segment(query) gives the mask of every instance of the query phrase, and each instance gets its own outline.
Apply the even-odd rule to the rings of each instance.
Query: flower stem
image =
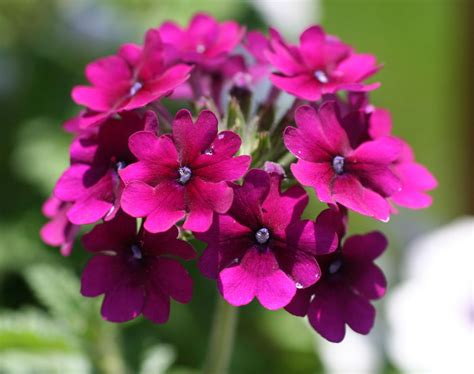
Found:
[[[204,370],[204,374],[227,374],[229,368],[237,322],[237,313],[238,309],[229,304],[219,296],[216,307],[211,334]]]

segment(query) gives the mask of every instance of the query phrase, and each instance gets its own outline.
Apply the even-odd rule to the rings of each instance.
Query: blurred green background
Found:
[[[164,372],[187,373],[200,368],[205,354],[216,294],[215,283],[203,278],[189,265],[195,284],[194,300],[188,305],[173,304],[170,322],[159,327],[142,319],[118,326],[102,322],[99,315],[100,300],[84,299],[79,294],[79,275],[88,257],[78,246],[70,258],[62,258],[57,251],[40,243],[38,232],[44,221],[40,209],[61,172],[67,166],[69,136],[61,131],[61,123],[78,112],[69,95],[72,85],[84,82],[83,68],[90,60],[114,52],[121,43],[128,41],[141,42],[144,31],[168,18],[185,24],[194,11],[205,10],[220,19],[234,18],[251,28],[265,29],[270,22],[282,28],[285,35],[294,38],[310,22],[319,22],[331,33],[354,45],[360,51],[374,53],[385,66],[378,76],[383,85],[372,97],[375,105],[390,108],[394,119],[394,132],[408,140],[414,147],[418,160],[428,166],[438,178],[440,186],[434,193],[435,203],[429,210],[419,212],[402,210],[387,226],[356,216],[351,231],[358,232],[380,228],[392,238],[390,250],[381,263],[393,283],[397,281],[403,249],[411,238],[461,215],[472,213],[472,163],[470,149],[473,123],[468,123],[472,94],[468,79],[472,69],[472,48],[468,46],[468,28],[469,1],[435,0],[379,0],[272,1],[269,7],[262,5],[263,1],[105,0],[0,0],[0,176],[0,373],[60,373],[105,372],[117,374],[125,367],[131,372],[156,373]],[[304,321],[281,312],[266,311],[254,303],[241,309],[236,346],[231,365],[231,373],[321,373],[324,368],[315,334]],[[375,332],[368,338],[378,342],[382,373],[397,373],[397,367],[387,359],[384,350],[385,328],[382,301],[377,304],[379,315]],[[313,204],[308,216],[314,216],[319,206]]]

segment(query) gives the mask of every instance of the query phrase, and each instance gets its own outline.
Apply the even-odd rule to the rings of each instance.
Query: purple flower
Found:
[[[144,129],[152,132],[156,130],[157,124],[156,116],[153,112],[149,111],[142,116],[134,112],[123,112],[120,119],[109,118],[98,130],[86,132],[76,138],[71,146],[71,165],[63,174],[57,182],[54,192],[55,196],[63,201],[72,203],[70,208],[67,212],[67,217],[72,223],[80,225],[93,223],[102,218],[111,219],[120,208],[120,198],[123,188],[118,172],[127,165],[137,160],[128,148],[128,139],[131,134]]]
[[[40,232],[41,239],[48,245],[56,247],[60,247],[60,253],[64,256],[69,256],[72,250],[75,239],[79,232],[80,226],[71,223],[67,217],[67,213],[71,206],[71,203],[64,202],[52,195],[43,205],[42,209],[43,215],[50,219],[41,229]]]
[[[303,32],[300,38],[300,45],[296,46],[285,43],[280,36],[271,38],[271,50],[266,52],[267,59],[277,71],[272,74],[270,78],[274,85],[283,90],[300,98],[315,101],[320,99],[323,94],[334,93],[340,90],[359,91],[369,91],[379,87],[378,83],[366,85],[361,83],[379,70],[374,56],[367,54],[355,54],[348,45],[344,44],[333,36],[325,34],[324,30],[318,26],[312,26]],[[273,34],[278,35],[275,31]]]
[[[168,320],[170,308],[170,297],[181,303],[188,303],[192,296],[192,279],[180,263],[168,256],[176,256],[188,260],[193,258],[195,253],[191,245],[181,240],[176,239],[179,232],[175,226],[165,232],[157,234],[152,234],[141,228],[137,234],[136,225],[136,220],[120,212],[114,220],[98,225],[90,232],[83,237],[83,243],[86,249],[94,254],[93,258],[88,262],[83,272],[81,280],[81,294],[88,297],[95,297],[105,293],[101,312],[104,319],[113,322],[123,322],[133,319],[142,314],[148,319],[156,323],[163,323]]]
[[[241,141],[238,135],[230,131],[218,132],[218,120],[212,112],[206,110],[201,112],[194,124],[190,112],[182,109],[177,114],[173,124],[172,135],[163,135],[159,137],[149,132],[140,132],[132,136],[129,141],[130,150],[135,155],[139,162],[131,165],[121,171],[121,176],[127,184],[122,196],[122,207],[129,214],[135,217],[146,217],[144,227],[151,232],[164,232],[188,214],[183,228],[194,231],[206,231],[211,224],[214,212],[225,213],[230,207],[233,197],[233,190],[227,183],[241,178],[247,170],[251,160],[249,156],[233,157],[240,148]]]
[[[117,55],[109,56],[95,61],[89,64],[86,69],[86,77],[93,86],[76,86],[72,92],[72,98],[78,104],[86,107],[90,110],[82,115],[80,124],[83,128],[96,125],[112,115],[123,110],[130,110],[142,107],[166,95],[189,78],[192,67],[185,64],[177,64],[171,67],[166,63],[162,44],[157,30],[148,30],[143,47],[133,44],[126,44],[121,47]]]
[[[327,203],[339,203],[346,207],[362,214],[370,216],[383,221],[388,221],[391,210],[387,198],[399,191],[401,187],[399,179],[393,171],[393,165],[400,155],[401,145],[399,141],[390,137],[381,137],[375,140],[362,143],[357,148],[352,148],[347,134],[337,117],[335,101],[330,101],[323,104],[318,111],[308,106],[302,106],[297,109],[295,117],[297,128],[289,127],[285,130],[284,141],[287,148],[300,160],[291,166],[291,170],[298,181],[303,184],[314,188],[320,200]]]
[[[227,58],[229,54],[240,42],[245,32],[245,28],[241,27],[236,21],[226,21],[222,23],[218,23],[213,17],[202,13],[197,13],[191,20],[188,27],[183,28],[173,22],[168,21],[162,24],[158,30],[164,45],[168,48],[168,53],[175,55],[176,60],[182,61],[195,64],[205,68],[211,68],[222,63]]]
[[[292,314],[299,316],[307,316],[312,327],[325,338],[332,342],[341,342],[345,335],[345,324],[349,325],[352,330],[361,334],[368,334],[373,326],[375,318],[375,309],[369,301],[381,298],[385,293],[387,287],[385,278],[382,271],[372,262],[382,254],[387,246],[386,238],[379,232],[373,232],[363,235],[357,235],[347,238],[342,248],[328,255],[316,257],[322,269],[322,277],[315,285],[306,289],[299,290],[291,302],[285,309]]]
[[[234,185],[234,200],[231,208],[227,214],[215,216],[212,226],[207,232],[195,234],[197,238],[207,243],[207,248],[200,259],[199,266],[204,275],[218,280],[218,287],[225,300],[235,306],[247,305],[256,297],[266,309],[279,309],[288,304],[298,288],[305,288],[315,283],[320,278],[320,269],[314,255],[329,253],[337,247],[337,236],[334,230],[323,222],[300,221],[300,217],[308,202],[308,196],[300,186],[293,187],[284,192],[280,190],[282,176],[277,173],[268,173],[262,170],[253,169],[245,176],[243,186]]]

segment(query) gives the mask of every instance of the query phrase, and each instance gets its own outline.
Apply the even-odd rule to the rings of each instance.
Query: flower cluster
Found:
[[[373,262],[387,248],[387,240],[379,231],[345,238],[350,210],[387,223],[396,206],[418,209],[430,206],[431,198],[427,193],[437,182],[427,169],[416,162],[409,144],[393,135],[389,111],[370,105],[368,93],[380,84],[365,82],[381,68],[373,55],[362,54],[315,25],[303,32],[298,45],[289,44],[274,28],[267,35],[246,29],[234,21],[218,22],[210,16],[198,13],[185,28],[169,21],[147,32],[143,45],[123,44],[116,54],[90,63],[84,72],[90,84],[72,89],[73,102],[84,107],[78,116],[66,122],[63,127],[74,136],[70,149],[70,166],[63,172],[42,211],[50,220],[40,231],[46,244],[60,247],[62,255],[69,255],[82,226],[92,224],[96,226],[81,239],[85,249],[93,254],[82,274],[81,294],[92,298],[103,294],[102,315],[108,321],[125,322],[141,315],[158,324],[169,320],[170,298],[186,304],[192,297],[192,280],[180,261],[194,259],[196,252],[187,240],[193,237],[207,244],[197,263],[202,274],[214,280],[223,299],[237,307],[250,303],[255,297],[265,309],[283,309],[297,316],[307,316],[312,327],[329,341],[342,341],[346,324],[360,334],[367,334],[374,324],[375,310],[370,301],[381,298],[387,289],[384,275]],[[309,197],[301,185],[313,188],[318,199],[329,206],[319,214],[303,220]],[[294,97],[292,106],[281,107],[280,96]],[[168,107],[182,108],[173,114]]]

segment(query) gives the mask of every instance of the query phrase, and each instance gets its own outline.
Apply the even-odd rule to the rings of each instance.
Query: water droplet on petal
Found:
[[[225,135],[221,133],[219,134],[218,135],[218,139],[220,140],[224,139]]]
[[[302,289],[303,287],[304,286],[300,283],[298,281],[295,285],[297,289]]]
[[[209,155],[210,156],[214,155],[215,152],[214,151],[211,147],[207,149],[204,152],[205,155]]]

